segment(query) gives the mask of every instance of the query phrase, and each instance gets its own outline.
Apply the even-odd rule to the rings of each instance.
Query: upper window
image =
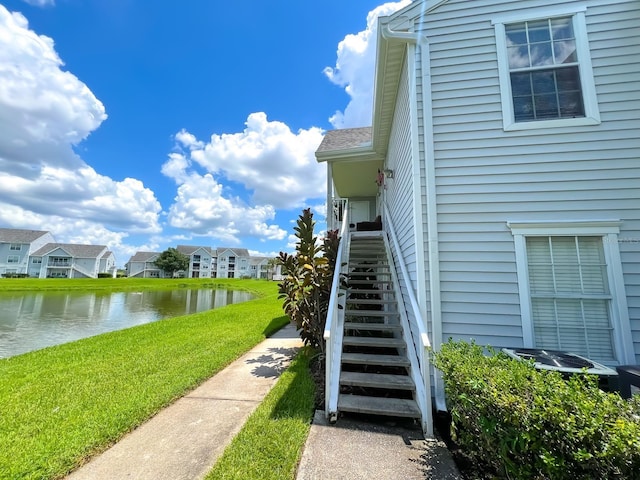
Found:
[[[10,244],[10,250],[19,251],[21,250],[22,245],[20,244]]]
[[[494,22],[496,30],[503,110],[504,130],[516,130],[559,126],[596,124],[600,122],[595,95],[595,91],[587,41],[584,12],[571,12],[558,11],[552,16],[521,18],[509,17]]]

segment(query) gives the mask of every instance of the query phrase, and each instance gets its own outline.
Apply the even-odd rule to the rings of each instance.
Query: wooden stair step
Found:
[[[420,411],[415,400],[394,398],[374,397],[356,395],[340,394],[338,400],[338,410],[348,412],[401,417],[416,418],[420,418]]]
[[[364,337],[350,336],[343,336],[343,345],[358,346],[384,347],[393,348],[398,348],[405,347],[406,345],[403,339],[395,338]]]
[[[345,322],[344,327],[345,330],[353,329],[358,330],[386,331],[401,331],[401,328],[399,324],[393,324],[374,322]]]
[[[393,304],[397,303],[397,299],[367,299],[349,298],[345,300],[347,305],[353,304],[372,305]]]
[[[349,364],[366,365],[388,366],[397,367],[410,367],[410,363],[407,357],[403,355],[383,355],[367,353],[342,353],[341,359],[343,363]]]
[[[345,309],[345,316],[360,316],[383,317],[391,317],[398,316],[399,312],[379,310],[350,309]]]
[[[400,390],[415,390],[415,385],[412,379],[407,375],[399,375],[342,371],[340,378],[340,384],[343,385]]]

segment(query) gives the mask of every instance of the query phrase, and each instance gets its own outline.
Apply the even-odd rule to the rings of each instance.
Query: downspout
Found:
[[[326,215],[327,231],[335,228],[335,223],[333,210],[334,206],[333,193],[332,163],[329,161],[327,161],[327,183],[326,187],[327,193],[327,201],[326,206],[327,210]]]
[[[429,42],[427,36],[417,32],[404,32],[392,31],[387,23],[381,27],[381,36],[389,41],[402,41],[419,47],[421,58],[424,150],[425,154],[427,232],[429,268],[428,273],[430,287],[429,292],[431,319],[432,345],[435,351],[439,351],[442,343],[441,287],[440,283],[439,256],[439,244],[435,168],[435,154],[433,129]],[[440,372],[434,369],[434,384],[436,409],[440,411],[446,411],[444,386]],[[414,209],[414,225],[422,225],[421,209]],[[418,284],[419,290],[426,290],[423,276],[419,271]],[[416,254],[420,260],[422,265],[425,265],[421,254],[416,249]],[[419,189],[419,175],[415,175],[416,182]]]

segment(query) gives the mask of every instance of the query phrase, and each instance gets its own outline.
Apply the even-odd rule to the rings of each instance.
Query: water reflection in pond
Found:
[[[55,292],[0,295],[0,358],[8,357],[50,346],[60,344],[103,333],[159,320],[165,318],[199,312],[253,299],[252,293],[222,289],[179,289],[136,292],[96,293],[67,293]]]

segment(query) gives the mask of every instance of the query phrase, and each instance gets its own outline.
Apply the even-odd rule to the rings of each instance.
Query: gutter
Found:
[[[430,51],[428,39],[424,34],[417,32],[394,31],[386,24],[380,26],[381,37],[390,42],[403,42],[420,48],[422,79],[422,106],[426,183],[426,202],[428,255],[429,265],[428,274],[430,287],[429,292],[429,300],[431,308],[431,320],[432,346],[435,351],[439,351],[442,344],[442,323],[441,290],[439,263],[439,242],[435,172],[435,154],[433,128],[430,65]],[[439,371],[434,368],[434,390],[437,410],[446,411],[443,379]],[[423,268],[418,271],[417,287],[419,292],[427,291]],[[414,209],[414,226],[422,225],[422,211],[419,200]],[[420,195],[419,175],[414,175],[414,192]],[[423,249],[416,249],[416,254],[420,263],[424,266]],[[422,228],[416,230],[416,241],[422,238]],[[427,306],[421,306],[425,311]],[[418,298],[424,298],[422,294]]]

